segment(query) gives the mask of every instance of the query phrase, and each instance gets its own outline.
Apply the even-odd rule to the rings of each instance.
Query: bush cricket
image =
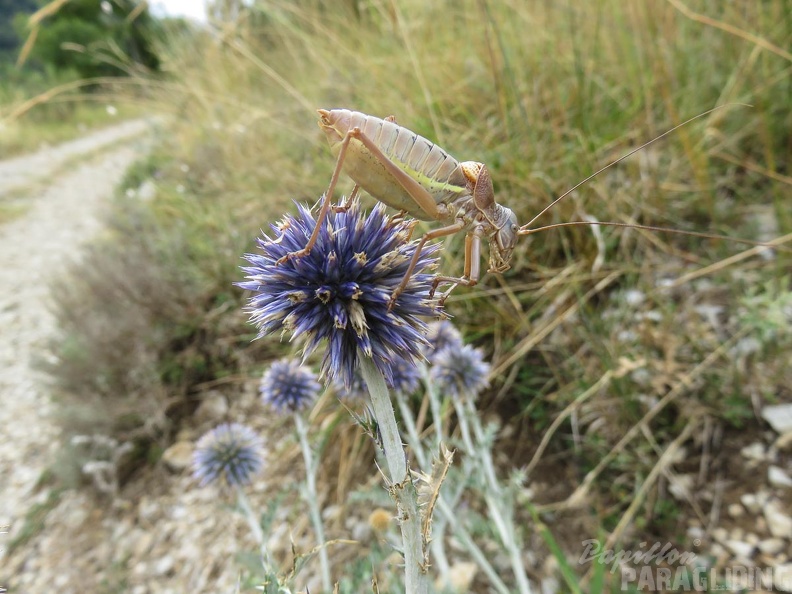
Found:
[[[535,221],[573,191],[607,169],[685,125],[724,106],[719,106],[687,120],[619,158],[588,177],[557,198],[521,228],[513,211],[496,202],[491,177],[485,164],[471,161],[460,162],[430,141],[404,127],[397,125],[393,116],[383,119],[346,109],[318,110],[320,127],[326,136],[337,162],[317,218],[317,224],[306,246],[301,250],[289,254],[283,259],[308,255],[317,239],[320,225],[329,211],[337,183],[343,170],[355,183],[350,199],[362,188],[376,199],[397,210],[418,220],[442,222],[444,226],[427,232],[421,239],[402,282],[393,291],[390,301],[391,307],[409,282],[425,242],[466,230],[463,276],[437,276],[430,293],[431,298],[441,283],[453,285],[440,298],[441,305],[457,285],[475,286],[480,278],[481,244],[483,237],[489,241],[489,272],[503,272],[509,269],[513,251],[518,237],[557,227],[579,225],[609,225],[678,233],[708,238],[735,239],[717,235],[625,223],[576,221],[531,228]],[[760,242],[738,240],[744,243],[763,246]]]

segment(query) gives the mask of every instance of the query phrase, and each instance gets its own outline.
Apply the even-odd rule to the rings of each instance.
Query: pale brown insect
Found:
[[[378,200],[405,214],[421,220],[442,222],[444,226],[427,232],[421,239],[402,282],[393,291],[390,302],[391,307],[409,282],[425,242],[466,230],[464,268],[462,277],[437,276],[431,291],[432,297],[440,284],[449,283],[453,286],[441,296],[441,303],[457,285],[475,286],[480,277],[481,243],[485,237],[489,243],[489,272],[503,272],[509,269],[514,248],[519,236],[557,227],[592,224],[629,227],[712,238],[733,239],[721,236],[656,227],[622,223],[577,221],[530,228],[533,223],[567,195],[603,171],[692,121],[725,106],[720,106],[688,120],[635,149],[586,178],[551,203],[528,223],[520,227],[514,212],[496,202],[491,177],[485,164],[471,161],[460,162],[429,140],[397,124],[392,116],[384,119],[345,109],[319,110],[319,126],[325,134],[337,162],[317,218],[317,224],[305,247],[282,258],[303,257],[309,253],[317,240],[319,229],[331,206],[334,192],[343,170],[355,183],[351,198],[362,188]],[[742,240],[735,240],[754,245],[764,244]]]

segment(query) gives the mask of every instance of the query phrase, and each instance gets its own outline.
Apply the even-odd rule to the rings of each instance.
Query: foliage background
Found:
[[[62,396],[67,431],[102,430],[138,444],[138,462],[154,460],[186,423],[207,389],[221,389],[232,399],[250,386],[267,362],[292,345],[255,341],[241,308],[245,296],[233,287],[241,258],[258,232],[298,201],[314,203],[326,186],[334,163],[314,121],[316,107],[348,107],[379,116],[396,115],[397,122],[438,143],[459,159],[485,162],[492,171],[498,199],[526,222],[561,193],[631,149],[715,105],[731,104],[681,129],[581,187],[535,224],[585,219],[647,224],[762,241],[790,232],[791,68],[792,25],[788,0],[749,3],[608,1],[587,3],[455,1],[275,2],[223,3],[225,20],[205,29],[167,28],[157,51],[161,75],[135,72],[136,102],[152,113],[169,114],[169,124],[154,153],[131,172],[117,199],[108,232],[60,288],[58,306],[62,333],[54,347],[60,356],[51,370]],[[725,434],[719,452],[726,458],[761,427],[760,404],[791,400],[788,333],[789,253],[779,249],[771,259],[740,256],[752,248],[739,243],[680,235],[579,226],[542,232],[521,243],[507,275],[486,275],[480,287],[457,291],[447,307],[469,340],[486,349],[496,371],[481,412],[505,427],[496,447],[504,468],[529,465],[537,503],[563,502],[593,468],[598,480],[587,490],[584,518],[562,507],[554,524],[561,537],[615,530],[626,517],[634,538],[651,533],[683,538],[685,515],[665,503],[666,479],[644,484],[659,451],[692,424],[696,429],[686,464],[694,468],[715,426]],[[351,470],[342,485],[333,478],[351,447],[366,465],[371,453],[350,446],[336,410],[322,410],[327,427],[324,474],[328,501],[343,504],[356,483]],[[446,241],[442,271],[461,271],[461,236]],[[574,405],[574,411],[535,459],[539,442],[560,412]],[[157,188],[154,201],[135,200],[147,182]],[[642,437],[625,447],[622,436],[640,428]],[[644,485],[648,494],[636,510],[629,504]]]

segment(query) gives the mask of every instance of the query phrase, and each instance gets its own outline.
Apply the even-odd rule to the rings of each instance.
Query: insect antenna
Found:
[[[618,227],[639,229],[657,232],[664,232],[711,239],[727,240],[733,242],[754,246],[780,249],[787,252],[792,251],[787,248],[780,247],[780,244],[784,243],[792,238],[792,236],[786,236],[778,238],[768,242],[762,242],[732,237],[732,236],[713,234],[661,227],[637,224],[616,222],[578,221],[571,221],[552,224],[530,229],[521,229],[518,235],[528,235],[555,228],[580,225],[593,226],[597,225]]]
[[[526,235],[541,229],[551,228],[555,226],[563,226],[564,224],[557,225],[535,229],[530,229],[531,225],[563,199],[581,186],[585,184],[606,170],[674,132],[680,128],[696,120],[723,108],[737,105],[747,107],[752,107],[751,105],[739,103],[731,103],[718,106],[697,115],[679,124],[640,146],[634,149],[587,177],[565,192],[544,208],[526,224],[521,227],[518,233],[520,235]],[[620,223],[590,223],[603,225],[608,224],[615,226],[635,227],[642,228],[638,225],[632,225]],[[677,231],[672,229],[666,229],[647,227],[643,227],[649,229],[667,231]],[[689,232],[685,233],[695,235],[695,233]]]

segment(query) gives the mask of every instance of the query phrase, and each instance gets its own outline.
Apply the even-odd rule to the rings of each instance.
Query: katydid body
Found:
[[[338,179],[342,170],[357,183],[354,194],[360,186],[378,200],[417,219],[438,221],[446,225],[423,235],[402,282],[392,293],[391,306],[408,284],[425,243],[429,240],[467,230],[463,277],[436,277],[432,292],[442,283],[475,285],[480,275],[481,239],[486,238],[490,244],[490,271],[502,272],[508,269],[519,228],[513,211],[496,203],[491,178],[485,165],[477,162],[459,162],[428,140],[395,123],[392,118],[383,119],[344,109],[319,110],[319,126],[325,133],[337,163],[318,216],[317,225],[306,247],[290,257],[301,257],[309,253],[315,242],[320,223],[327,216]]]
[[[408,129],[396,124],[393,117],[382,119],[347,109],[319,110],[319,126],[325,134],[337,162],[318,215],[316,226],[305,247],[282,258],[299,258],[308,254],[316,242],[321,224],[329,212],[337,183],[343,170],[355,183],[353,197],[361,187],[378,200],[416,219],[444,223],[442,227],[427,232],[420,240],[403,280],[391,295],[391,307],[408,284],[426,241],[466,231],[464,271],[462,277],[436,276],[430,295],[433,296],[439,284],[448,283],[452,285],[441,297],[441,303],[458,284],[470,286],[476,285],[480,276],[481,242],[485,238],[490,245],[489,272],[503,272],[509,269],[514,247],[519,236],[532,234],[542,230],[571,225],[612,225],[731,240],[756,245],[765,244],[713,235],[648,226],[605,222],[570,222],[530,228],[536,220],[571,192],[603,171],[690,122],[715,111],[717,107],[688,120],[635,149],[590,176],[552,202],[527,224],[520,228],[513,212],[495,201],[493,186],[487,166],[477,162],[459,162],[433,143]]]

